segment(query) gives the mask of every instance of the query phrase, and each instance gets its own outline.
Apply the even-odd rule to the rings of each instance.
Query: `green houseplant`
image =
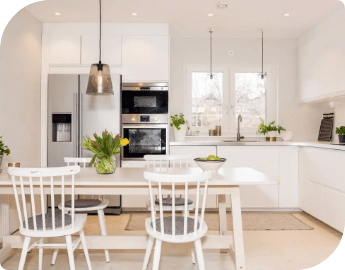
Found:
[[[276,141],[276,132],[281,133],[281,131],[285,131],[285,127],[284,129],[281,125],[276,126],[274,121],[269,122],[268,126],[267,124],[266,126],[265,123],[263,119],[261,119],[261,122],[258,128],[257,132],[260,134],[266,135],[267,133],[266,140],[269,141]]]
[[[113,157],[120,153],[120,148],[129,144],[129,140],[125,138],[120,138],[120,135],[118,134],[115,136],[107,131],[103,131],[101,137],[94,133],[94,140],[87,136],[83,138],[81,145],[90,151],[94,153],[94,155],[89,165],[92,166],[96,161],[96,169],[98,173],[103,174],[109,174],[115,172],[115,165],[113,162]]]
[[[336,134],[340,135],[339,136],[339,143],[345,143],[345,126],[340,126],[342,127],[337,127],[336,130]]]
[[[178,116],[177,114],[171,116],[171,121],[170,126],[173,127],[175,140],[178,141],[183,141],[185,140],[186,130],[187,128],[186,123],[186,119],[185,121],[184,116],[181,112]]]
[[[7,157],[10,153],[10,149],[6,146],[4,144],[2,140],[2,136],[0,134],[0,172],[2,171],[1,168],[3,157],[5,155],[7,155]]]

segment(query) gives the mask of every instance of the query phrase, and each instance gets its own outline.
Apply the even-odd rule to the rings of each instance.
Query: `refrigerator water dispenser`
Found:
[[[52,114],[52,132],[53,136],[52,141],[55,142],[71,142],[71,113],[67,114]]]

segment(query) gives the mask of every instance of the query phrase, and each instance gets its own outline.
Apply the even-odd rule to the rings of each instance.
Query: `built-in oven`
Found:
[[[168,124],[135,124],[131,125],[125,124],[122,127],[122,136],[129,139],[129,144],[122,149],[122,160],[142,160],[144,156],[149,154],[156,155],[166,155],[168,150],[167,148],[168,146]]]
[[[168,114],[168,83],[123,83],[121,92],[122,114]]]

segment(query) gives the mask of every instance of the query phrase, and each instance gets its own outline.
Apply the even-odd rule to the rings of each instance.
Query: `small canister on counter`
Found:
[[[209,136],[216,136],[216,130],[209,130]]]
[[[222,126],[218,125],[215,127],[215,134],[216,132],[215,136],[221,136],[221,127]]]
[[[18,163],[8,163],[8,167],[20,167],[20,163],[16,162]]]

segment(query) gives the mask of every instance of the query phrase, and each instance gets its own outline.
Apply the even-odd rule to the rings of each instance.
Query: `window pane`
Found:
[[[265,80],[260,79],[259,73],[235,73],[235,114],[237,119],[238,115],[241,113],[243,120],[241,127],[246,128],[256,129],[260,123],[260,118],[265,120],[266,116],[266,99]]]
[[[214,73],[213,80],[210,79],[210,73],[204,72],[192,72],[192,114],[191,125],[194,126],[204,127],[204,132],[207,132],[208,129],[214,129],[217,124],[218,126],[221,122],[222,114],[223,84],[223,73]]]

